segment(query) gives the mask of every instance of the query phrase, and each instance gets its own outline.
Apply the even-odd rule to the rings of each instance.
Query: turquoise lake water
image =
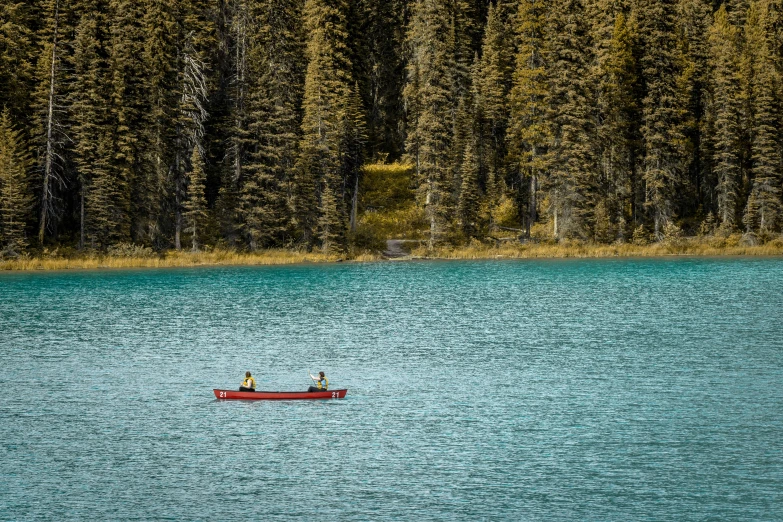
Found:
[[[431,262],[0,274],[0,520],[132,520],[783,520],[783,259],[690,259]],[[216,401],[211,388],[237,388],[246,370],[254,372],[261,390],[306,390],[309,371],[325,370],[333,387],[350,389],[345,400],[268,402]]]

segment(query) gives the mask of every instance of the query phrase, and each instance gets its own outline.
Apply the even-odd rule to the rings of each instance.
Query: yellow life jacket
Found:
[[[242,387],[255,389],[256,383],[255,384],[255,380],[252,376],[247,378],[242,382]]]
[[[325,377],[324,377],[317,381],[317,388],[320,390],[324,390],[324,391],[328,389],[329,382],[327,378]]]

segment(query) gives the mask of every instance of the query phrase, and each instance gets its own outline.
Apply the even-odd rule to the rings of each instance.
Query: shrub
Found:
[[[664,228],[662,240],[666,243],[673,245],[677,245],[681,243],[683,239],[683,232],[681,228],[676,224],[672,222],[668,222]]]
[[[107,255],[111,257],[122,258],[150,258],[155,256],[154,252],[151,248],[131,243],[118,243],[108,248]]]
[[[390,211],[405,207],[414,200],[414,193],[411,187],[412,181],[413,165],[399,163],[391,164],[372,164],[363,166],[359,190],[359,212],[370,211]]]
[[[644,225],[641,225],[635,229],[632,236],[632,243],[636,245],[643,246],[651,244],[651,235]]]

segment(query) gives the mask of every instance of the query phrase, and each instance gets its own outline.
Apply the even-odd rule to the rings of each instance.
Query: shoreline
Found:
[[[406,261],[451,260],[540,259],[640,258],[667,257],[762,257],[783,256],[783,241],[772,241],[764,245],[748,246],[716,243],[699,239],[686,239],[673,243],[658,243],[647,245],[619,244],[609,245],[580,243],[576,242],[552,244],[543,243],[511,244],[492,246],[477,244],[459,247],[440,247],[429,253],[424,247],[414,248],[409,255],[395,258],[387,258],[379,252],[364,251],[351,256],[329,255],[317,252],[306,252],[279,249],[260,251],[255,253],[220,250],[197,252],[168,251],[159,255],[138,257],[132,256],[118,257],[96,255],[60,257],[56,255],[0,260],[0,272],[31,272],[61,270],[105,270],[131,268],[160,268],[228,266],[264,266],[347,262],[351,263],[388,261],[393,262]]]

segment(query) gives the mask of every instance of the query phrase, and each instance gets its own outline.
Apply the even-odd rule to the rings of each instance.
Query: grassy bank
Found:
[[[424,245],[416,246],[410,251],[413,259],[438,259],[459,260],[496,259],[570,258],[697,256],[783,256],[783,240],[775,240],[762,245],[743,245],[736,241],[701,238],[685,238],[676,242],[645,245],[623,244],[603,245],[573,242],[565,242],[556,244],[538,243],[507,243],[492,245],[475,242],[465,246],[440,246],[429,252]],[[381,252],[365,252],[350,256],[325,255],[319,252],[303,252],[291,250],[276,249],[253,253],[222,250],[195,253],[170,251],[159,255],[138,256],[76,255],[66,257],[51,254],[40,257],[25,257],[8,260],[0,260],[0,270],[44,270],[183,267],[233,265],[278,265],[308,263],[327,263],[341,261],[365,262],[383,260]]]
[[[130,256],[116,256],[92,254],[82,255],[60,256],[55,253],[38,257],[23,257],[7,260],[0,260],[0,270],[57,270],[149,267],[153,268],[231,265],[282,265],[287,264],[335,262],[341,259],[339,256],[322,254],[317,252],[301,252],[292,250],[276,249],[253,253],[228,250],[215,250],[204,252],[183,252],[171,251],[158,255]],[[375,256],[357,256],[358,260],[375,259]]]
[[[674,242],[664,242],[645,245],[636,245],[627,243],[606,245],[576,242],[546,243],[508,243],[497,245],[490,245],[475,242],[464,247],[440,247],[429,253],[423,245],[411,250],[411,254],[415,257],[445,259],[484,259],[505,258],[514,259],[537,258],[585,258],[630,257],[697,256],[768,256],[783,255],[783,240],[777,240],[761,245],[743,245],[738,241],[708,238],[684,238]]]

